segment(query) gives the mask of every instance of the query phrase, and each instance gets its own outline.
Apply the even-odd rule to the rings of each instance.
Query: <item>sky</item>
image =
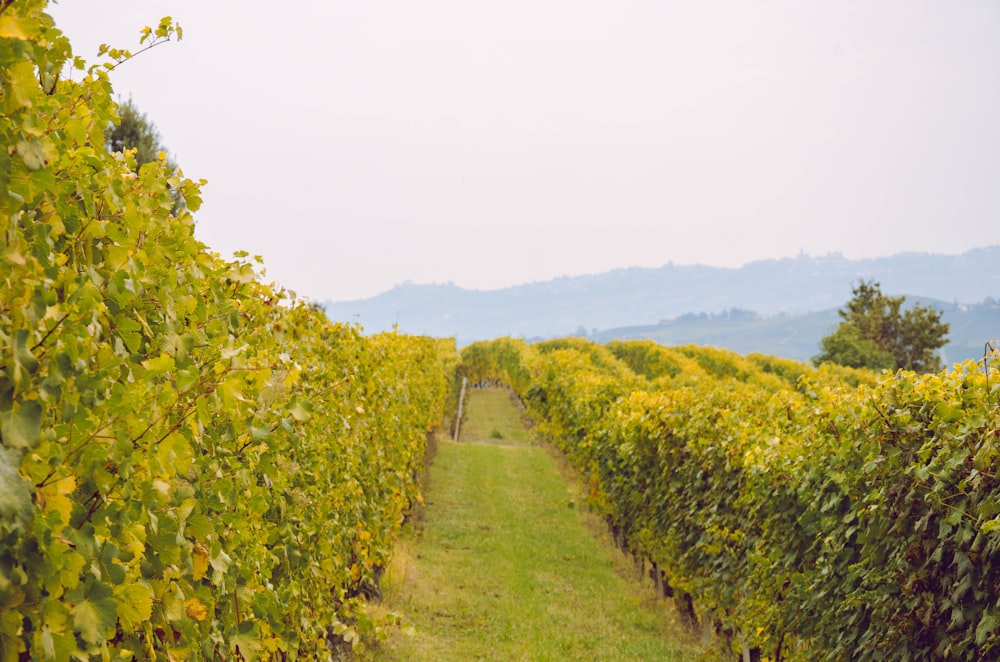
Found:
[[[275,3],[256,0],[63,0],[49,9],[79,55],[94,63],[99,43],[136,50],[140,29],[170,15],[184,28],[183,40],[146,51],[111,74],[115,92],[145,112],[187,177],[207,180],[195,235],[225,257],[240,249],[264,256],[267,279],[314,301],[364,299],[406,281],[486,289],[633,266],[654,267],[669,263],[736,267],[755,260],[839,252],[852,259],[915,251],[955,254],[1000,241],[1000,4],[994,0],[419,0],[334,0]]]

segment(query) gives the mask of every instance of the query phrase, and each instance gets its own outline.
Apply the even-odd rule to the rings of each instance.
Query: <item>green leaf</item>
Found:
[[[949,404],[945,402],[939,402],[936,407],[936,414],[938,418],[946,422],[951,422],[959,420],[965,415],[962,409]]]
[[[168,355],[162,354],[159,357],[143,361],[142,365],[154,375],[164,374],[174,369],[175,365],[174,358]]]
[[[130,318],[122,318],[117,325],[117,331],[129,352],[133,354],[140,350],[142,338],[142,329],[138,322]]]
[[[189,535],[199,539],[204,539],[215,530],[212,519],[203,514],[194,514],[186,522],[186,531]]]
[[[151,617],[153,602],[153,590],[148,586],[136,583],[116,587],[115,594],[118,617],[123,628],[127,630],[135,630]]]
[[[29,331],[26,329],[20,329],[15,333],[14,344],[14,353],[15,363],[29,374],[33,374],[37,370],[38,362],[28,346]]]
[[[244,401],[245,399],[242,392],[244,383],[239,377],[230,377],[218,385],[217,390],[226,400],[231,401]]]
[[[34,65],[28,61],[21,61],[9,68],[7,74],[10,86],[10,95],[4,94],[4,106],[8,113],[12,113],[20,108],[32,106],[34,99],[40,91],[40,87],[36,77]]]
[[[38,445],[40,435],[42,412],[42,405],[36,401],[27,401],[15,405],[13,411],[2,414],[2,431],[3,443],[10,448],[33,449]]]
[[[981,530],[984,533],[991,533],[995,531],[1000,530],[1000,516],[995,518],[987,521],[982,525]]]
[[[985,612],[977,627],[975,633],[976,645],[982,645],[991,634],[992,636],[1000,623],[1000,621],[994,613]]]
[[[113,632],[117,619],[117,605],[112,596],[111,588],[99,582],[93,582],[87,588],[85,599],[77,603],[73,608],[74,629],[88,644],[95,645],[103,644]]]
[[[55,150],[54,144],[49,139],[35,138],[28,140],[24,140],[18,143],[17,151],[23,160],[28,170],[33,171],[39,170],[47,166],[58,158],[58,154]]]
[[[200,374],[196,368],[188,368],[186,369],[178,370],[173,374],[176,382],[177,388],[180,392],[184,392],[198,384],[200,378]]]
[[[312,406],[307,400],[296,400],[293,405],[290,412],[292,417],[297,421],[302,422],[306,422],[312,417]]]
[[[42,629],[40,638],[41,648],[41,659],[46,660],[52,660],[58,662],[69,662],[73,653],[77,652],[77,644],[75,636],[70,632],[54,632],[50,625],[45,625]]]
[[[163,612],[167,619],[172,622],[176,622],[181,620],[186,617],[184,603],[184,596],[177,585],[173,585],[163,593],[160,599]]]
[[[232,263],[229,273],[229,278],[237,283],[244,284],[249,283],[255,280],[256,276],[252,266],[246,264]]]
[[[11,161],[10,156],[5,149],[0,149],[0,194],[3,198],[7,197],[10,178]]]
[[[216,556],[210,560],[210,565],[218,572],[224,574],[228,569],[232,561],[231,557],[224,551],[220,550]]]
[[[252,662],[259,659],[261,646],[256,628],[256,624],[251,621],[245,621],[239,625],[239,632],[233,636],[231,642],[238,650],[243,659]]]
[[[32,504],[30,486],[18,472],[19,454],[5,448],[0,447],[0,531],[24,530],[32,519]]]

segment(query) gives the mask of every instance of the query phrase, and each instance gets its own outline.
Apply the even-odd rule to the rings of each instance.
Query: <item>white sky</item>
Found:
[[[184,27],[184,39],[141,55],[111,74],[117,95],[130,96],[157,126],[165,144],[190,178],[206,178],[205,204],[197,216],[197,236],[225,256],[240,248],[265,257],[267,277],[313,300],[361,298],[404,282],[445,282],[482,289],[630,266],[659,266],[667,262],[737,266],[756,259],[839,252],[853,258],[913,251],[954,253],[1000,241],[1000,6],[995,0],[342,0],[283,2],[215,0],[65,0],[49,9],[80,55],[94,62],[99,42],[135,49],[140,28],[170,14]]]

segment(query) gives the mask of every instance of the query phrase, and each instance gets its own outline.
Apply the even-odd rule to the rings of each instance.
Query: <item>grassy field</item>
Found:
[[[426,507],[404,534],[384,579],[384,608],[402,615],[412,632],[394,631],[372,660],[693,660],[700,649],[686,636],[670,604],[656,600],[652,588],[640,584],[637,571],[603,538],[598,519],[586,511],[578,484],[568,479],[555,456],[534,441],[517,405],[505,389],[471,389],[461,442],[439,439],[426,490]]]

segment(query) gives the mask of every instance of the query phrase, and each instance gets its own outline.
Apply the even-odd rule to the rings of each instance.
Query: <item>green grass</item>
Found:
[[[467,426],[459,444],[441,438],[429,475],[425,511],[403,535],[383,582],[386,609],[400,614],[416,630],[414,635],[395,630],[373,658],[386,660],[693,660],[699,651],[685,635],[672,608],[636,580],[637,572],[606,540],[599,540],[596,518],[577,506],[582,498],[579,486],[562,475],[557,459],[532,438],[507,390],[483,389],[470,392]],[[490,438],[495,430],[503,439]]]
[[[501,440],[509,444],[529,444],[534,442],[534,438],[526,426],[523,413],[518,404],[512,400],[512,393],[505,388],[485,388],[481,389],[469,389],[465,409],[465,413],[461,428],[461,441],[496,441]]]

